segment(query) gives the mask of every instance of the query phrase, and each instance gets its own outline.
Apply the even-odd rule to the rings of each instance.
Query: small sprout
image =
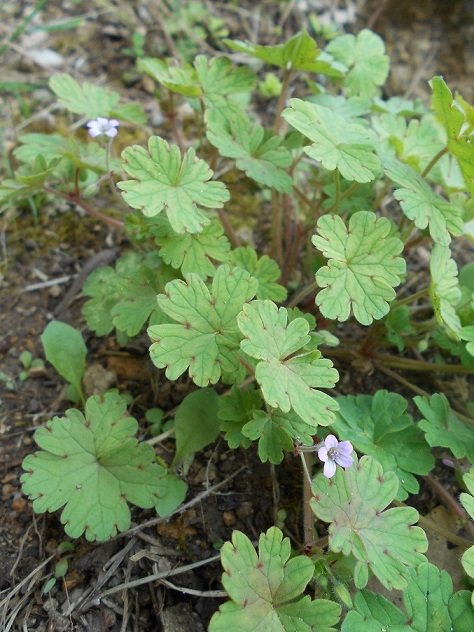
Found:
[[[331,434],[326,437],[323,444],[318,450],[318,458],[324,462],[324,466],[323,473],[325,477],[332,478],[336,472],[336,465],[339,465],[344,468],[352,467],[353,462],[353,458],[351,455],[353,451],[353,445],[348,441],[339,442],[335,436]]]
[[[89,134],[93,139],[101,135],[105,135],[112,139],[116,136],[118,132],[119,122],[115,119],[108,119],[103,117],[99,117],[96,119],[88,122],[87,125]]]

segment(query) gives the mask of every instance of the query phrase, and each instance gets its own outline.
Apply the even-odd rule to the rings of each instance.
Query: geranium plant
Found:
[[[305,534],[312,533],[311,514],[328,533],[316,543],[306,536],[306,555],[296,555],[278,527],[272,527],[259,538],[258,553],[246,535],[237,531],[222,548],[223,584],[230,598],[211,619],[209,630],[267,631],[450,630],[461,632],[474,629],[469,590],[454,591],[447,573],[429,563],[427,540],[416,509],[402,503],[416,499],[420,476],[429,474],[437,458],[448,453],[458,472],[474,461],[473,403],[449,400],[448,394],[422,391],[399,371],[468,376],[474,369],[474,263],[457,268],[457,239],[472,240],[474,176],[474,109],[439,77],[432,78],[430,107],[409,99],[380,97],[390,67],[382,39],[367,29],[358,34],[335,37],[323,50],[305,30],[275,47],[230,40],[223,42],[239,56],[196,57],[193,63],[180,65],[141,56],[137,68],[155,81],[163,99],[171,93],[175,107],[186,102],[195,114],[185,133],[175,123],[166,138],[159,134],[143,138],[144,115],[139,106],[121,102],[118,94],[60,73],[49,82],[60,106],[87,125],[67,135],[27,133],[18,138],[15,174],[0,185],[0,204],[7,205],[35,195],[61,198],[125,232],[131,244],[114,265],[96,270],[85,283],[83,315],[89,328],[98,335],[116,334],[121,343],[147,329],[152,363],[171,381],[186,375],[203,394],[202,406],[209,411],[203,436],[191,392],[176,411],[179,458],[194,453],[221,433],[231,449],[247,449],[256,444],[260,460],[277,465],[285,458],[302,458],[305,493]],[[85,412],[72,408],[37,431],[35,438],[41,450],[24,459],[23,489],[38,512],[62,510],[61,519],[69,536],[103,540],[130,526],[130,503],[165,515],[182,502],[186,486],[166,464],[157,461],[152,446],[135,438],[136,421],[128,416],[119,393],[106,393],[85,401]],[[394,390],[343,395],[332,391],[351,365],[390,375]],[[275,104],[257,121],[252,100],[258,78],[246,60],[258,60],[265,72],[280,73]],[[251,191],[262,214],[252,219],[257,244],[242,237],[238,198],[242,187]],[[94,196],[106,195],[110,186],[130,208],[108,216],[94,206]],[[366,587],[372,576],[387,590],[402,591],[403,609]],[[122,125],[135,126],[144,142],[124,147],[121,138]],[[419,244],[424,246],[423,280],[413,286],[414,262]],[[472,473],[467,475],[462,503],[471,512]],[[472,548],[462,556],[467,586],[472,575]],[[258,232],[266,213],[271,225],[268,232]]]

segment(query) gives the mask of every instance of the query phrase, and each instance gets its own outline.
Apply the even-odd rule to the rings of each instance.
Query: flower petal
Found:
[[[318,453],[318,458],[322,461],[326,461],[328,460],[328,456],[327,449],[324,445],[323,447],[319,448]]]
[[[327,436],[325,440],[325,444],[326,448],[336,448],[338,445],[338,441],[336,437],[331,434]]]
[[[338,454],[335,458],[335,462],[342,467],[347,468],[352,466],[353,462],[353,457],[349,455],[345,454]]]
[[[339,443],[338,448],[338,452],[346,455],[350,455],[353,451],[353,447],[350,441],[343,441]]]
[[[333,477],[336,471],[336,464],[333,460],[329,459],[325,462],[324,466],[323,473],[325,477],[329,478]]]

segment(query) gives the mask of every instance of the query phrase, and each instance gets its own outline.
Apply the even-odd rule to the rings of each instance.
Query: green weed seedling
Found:
[[[26,381],[35,370],[40,370],[44,368],[44,361],[40,358],[34,358],[30,351],[25,350],[19,355],[19,360],[23,368],[21,372],[20,370],[19,377],[20,381]]]
[[[412,505],[422,476],[430,475],[437,458],[448,455],[459,472],[474,463],[473,404],[449,398],[451,392],[428,392],[410,381],[415,374],[468,377],[474,370],[474,263],[457,268],[457,243],[472,243],[474,175],[474,108],[437,76],[431,80],[431,106],[405,98],[380,96],[390,68],[383,41],[368,29],[355,36],[333,33],[323,50],[305,30],[276,46],[229,40],[222,42],[239,57],[192,55],[179,64],[138,54],[137,69],[157,82],[157,97],[170,113],[186,103],[195,115],[185,126],[171,116],[170,132],[127,146],[125,125],[144,140],[145,115],[139,105],[125,102],[115,92],[59,74],[49,81],[58,105],[78,121],[88,116],[88,128],[24,133],[17,140],[15,173],[0,185],[0,204],[9,206],[36,195],[59,198],[126,233],[133,246],[112,265],[94,271],[85,284],[83,314],[88,328],[98,336],[115,335],[120,344],[148,331],[151,361],[170,381],[186,376],[193,387],[177,410],[147,415],[157,433],[167,418],[166,435],[177,439],[173,466],[189,464],[194,454],[221,435],[231,450],[256,446],[260,460],[277,466],[286,457],[302,458],[305,512],[304,537],[306,555],[297,555],[277,526],[260,535],[258,549],[239,530],[222,546],[223,584],[229,598],[212,617],[209,630],[324,632],[374,630],[473,632],[474,624],[470,590],[454,591],[449,575],[431,563],[423,521]],[[72,386],[85,411],[70,409],[35,432],[39,451],[24,460],[23,488],[37,512],[59,511],[67,535],[103,541],[130,527],[130,504],[169,515],[183,500],[187,485],[156,458],[152,444],[135,439],[137,422],[127,414],[125,401],[116,392],[83,400],[81,385],[85,348],[68,326],[51,322],[42,338],[47,358]],[[380,374],[414,398],[384,389],[345,395],[333,391],[341,377],[332,362],[337,358],[344,373],[350,365]],[[472,548],[467,537],[445,532],[443,536],[461,546],[466,589],[473,578]],[[472,514],[472,470],[466,475],[461,504]],[[114,190],[113,217],[96,208],[94,198],[110,199],[110,187]],[[253,97],[264,94],[267,114],[256,121]],[[377,584],[403,597],[399,607],[377,592]],[[313,536],[314,519],[327,526],[327,536]],[[175,28],[184,30],[193,16],[181,13]],[[421,243],[425,259],[415,257]],[[243,240],[250,229],[256,239]]]

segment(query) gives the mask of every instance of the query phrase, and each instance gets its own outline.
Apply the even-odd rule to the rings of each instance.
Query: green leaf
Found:
[[[443,125],[447,135],[447,146],[450,153],[456,158],[464,178],[467,187],[471,194],[474,195],[474,148],[472,128],[463,125],[466,121],[466,114],[459,102],[453,99],[451,91],[441,77],[434,77],[430,83],[433,92],[432,101],[432,107],[437,117]]]
[[[296,318],[288,324],[288,314],[286,308],[278,308],[272,301],[256,301],[244,306],[238,317],[238,325],[244,337],[241,346],[242,350],[261,362],[256,365],[255,375],[267,404],[286,413],[292,409],[305,422],[316,429],[317,425],[330,425],[334,420],[334,415],[337,405],[333,398],[317,389],[317,387],[332,388],[338,380],[338,374],[330,360],[324,359],[318,351],[306,353],[297,353],[310,339],[308,322],[302,318]]]
[[[208,59],[203,55],[198,55],[194,61],[194,69],[188,66],[177,67],[169,65],[160,59],[152,58],[145,58],[138,60],[138,68],[172,91],[188,97],[206,97],[212,99],[217,96],[227,96],[252,90],[256,82],[255,74],[248,67],[235,67],[227,57],[216,57]]]
[[[312,72],[337,77],[342,75],[344,67],[336,63],[327,55],[320,50],[315,42],[306,31],[302,31],[292,37],[284,44],[269,46],[258,45],[251,42],[224,40],[225,44],[233,50],[261,60],[268,64],[282,68]]]
[[[327,47],[327,51],[338,61],[344,64],[349,70],[342,83],[346,88],[348,95],[370,98],[377,94],[379,86],[383,85],[388,75],[389,67],[389,59],[385,52],[385,46],[383,40],[377,35],[368,29],[364,29],[356,36],[349,34],[345,34],[331,41]]]
[[[375,152],[375,135],[371,130],[341,116],[334,112],[329,108],[303,101],[299,99],[291,99],[289,103],[290,107],[284,110],[282,114],[283,118],[296,129],[310,139],[314,143],[304,149],[305,153],[312,158],[320,162],[329,172],[337,169],[346,180],[363,183],[372,181],[379,175],[381,168],[381,163]]]
[[[375,97],[373,101],[375,110],[397,115],[401,115],[406,117],[426,114],[429,111],[420,98],[413,100],[398,96],[397,96],[384,100],[379,97]]]
[[[464,224],[462,214],[462,208],[445,200],[434,192],[424,179],[410,167],[395,160],[385,160],[386,173],[390,179],[402,187],[394,190],[394,197],[398,200],[406,216],[414,222],[417,228],[424,229],[428,226],[433,241],[446,246],[451,242],[450,235],[457,236],[464,232]]]
[[[414,397],[414,401],[419,410],[422,414],[423,418],[418,425],[425,432],[426,440],[431,447],[440,446],[449,448],[456,458],[461,458],[468,457],[472,464],[474,461],[474,430],[470,427],[464,424],[450,408],[448,400],[443,394],[436,393],[429,398],[418,396]]]
[[[354,600],[354,605],[355,609],[348,612],[341,627],[341,632],[381,632],[382,629],[390,632],[413,632],[407,623],[407,617],[399,608],[382,596],[369,591],[364,590],[356,593]]]
[[[355,572],[360,578],[355,580],[357,588],[363,588],[367,581],[367,572],[369,568],[386,589],[403,589],[409,581],[410,568],[418,566],[425,559],[422,554],[428,547],[426,536],[421,528],[412,526],[418,520],[418,512],[410,507],[385,509],[396,497],[399,485],[398,478],[394,472],[384,472],[380,463],[371,457],[365,455],[349,469],[338,468],[334,477],[328,480],[323,474],[317,475],[313,482],[313,497],[310,503],[313,511],[318,518],[331,523],[329,527],[329,545],[331,550],[354,556],[357,561]]]
[[[140,443],[133,437],[138,427],[136,420],[127,416],[125,400],[115,393],[106,393],[103,397],[95,396],[87,399],[84,416],[79,410],[69,409],[63,418],[55,417],[35,432],[35,439],[41,450],[25,458],[23,462],[24,473],[21,478],[24,493],[33,501],[33,507],[36,512],[55,511],[65,506],[60,516],[69,537],[79,537],[84,533],[89,541],[103,541],[130,527],[130,512],[127,502],[143,508],[155,507],[159,513],[161,509],[161,497],[167,495],[169,484],[176,479],[156,463],[153,447],[146,443]]]
[[[81,333],[69,325],[60,321],[50,321],[41,336],[41,340],[45,353],[46,359],[53,365],[56,370],[72,387],[72,400],[77,401],[83,399],[82,382],[86,361],[87,349]]]
[[[410,308],[406,305],[402,305],[391,310],[384,322],[387,332],[387,339],[393,344],[397,346],[399,352],[403,351],[405,347],[405,337],[416,332],[410,320]]]
[[[178,67],[168,65],[165,61],[154,58],[145,57],[137,61],[137,69],[152,77],[154,80],[163,85],[171,91],[189,97],[199,97],[202,93],[195,71],[190,66]]]
[[[460,500],[465,509],[469,513],[470,517],[474,519],[474,467],[471,467],[468,473],[462,478],[469,492],[468,494],[464,492],[460,494]],[[474,546],[472,546],[464,552],[461,558],[461,562],[466,573],[472,579],[474,579]],[[472,605],[474,606],[474,590],[471,596]]]
[[[244,269],[257,279],[258,283],[258,287],[256,295],[258,299],[269,299],[278,302],[286,301],[287,293],[286,288],[278,283],[281,273],[279,266],[275,261],[266,255],[258,257],[256,252],[251,246],[234,248],[230,253],[229,260],[230,264]]]
[[[262,404],[262,399],[260,393],[252,386],[245,389],[233,386],[229,394],[219,398],[219,405],[218,416],[221,421],[221,430],[225,433],[224,437],[230,448],[236,448],[240,446],[245,448],[249,447],[251,443],[250,439],[243,434],[242,430],[246,423],[250,421],[253,417],[254,412],[260,409]]]
[[[174,276],[173,271],[162,263],[156,254],[143,255],[135,251],[124,255],[117,261],[115,270],[109,266],[98,268],[88,277],[84,285],[83,293],[90,298],[85,303],[82,311],[89,328],[101,337],[110,333],[114,328],[130,337],[138,335],[148,321],[163,320],[163,315],[156,302],[156,296]]]
[[[23,135],[19,139],[21,143],[14,151],[15,156],[22,162],[29,165],[34,163],[36,156],[40,154],[49,163],[61,157],[63,158],[56,166],[53,172],[55,177],[65,180],[73,178],[74,167],[84,170],[89,170],[96,174],[102,174],[108,171],[106,159],[106,150],[95,142],[82,142],[75,138],[71,137],[66,138],[56,134],[40,134],[32,133]],[[108,169],[118,170],[120,166],[120,161],[110,157]],[[24,164],[17,173],[29,173]],[[84,186],[88,183],[83,181],[83,172],[78,185]]]
[[[474,614],[465,599],[466,590],[453,594],[452,580],[447,572],[429,563],[421,563],[417,569],[411,571],[409,582],[403,593],[404,612],[382,596],[369,591],[358,592],[355,597],[355,610],[350,611],[346,617],[341,628],[341,632],[379,632],[383,630],[397,632],[468,632],[474,628]]]
[[[147,119],[141,105],[137,103],[124,103],[113,108],[109,113],[109,117],[114,118],[136,125],[144,125]]]
[[[278,410],[272,410],[271,412],[255,411],[252,418],[242,429],[242,434],[253,440],[258,440],[258,452],[261,462],[269,461],[274,464],[279,464],[283,459],[285,451],[289,452],[293,450],[294,446],[293,440],[297,440],[304,445],[313,445],[312,436],[314,432],[314,426],[305,422],[297,414],[292,411],[284,413]]]
[[[55,171],[57,166],[61,160],[61,157],[52,158],[49,162],[40,154],[38,154],[31,165],[26,172],[20,169],[15,174],[17,182],[28,187],[41,187]]]
[[[253,71],[249,68],[245,66],[237,67],[226,57],[214,57],[209,59],[202,55],[198,55],[194,61],[197,77],[205,97],[212,100],[216,96],[226,97],[230,95],[252,91],[256,83],[256,77]]]
[[[221,266],[217,269],[210,291],[197,274],[189,274],[185,282],[178,279],[167,284],[164,294],[159,295],[158,303],[163,312],[175,320],[177,324],[164,324],[150,327],[148,331],[153,343],[150,349],[150,356],[155,365],[161,368],[166,368],[166,376],[173,381],[188,369],[190,376],[197,385],[201,387],[216,383],[221,377],[226,381],[237,383],[245,374],[239,360],[239,345],[241,336],[237,328],[236,318],[244,303],[252,299],[256,292],[258,284],[244,269]]]
[[[108,116],[110,110],[118,105],[119,97],[117,93],[109,91],[86,81],[81,87],[72,76],[64,73],[59,73],[50,78],[49,87],[56,95],[61,106],[76,114],[87,115],[89,119]]]
[[[218,436],[220,429],[220,424],[217,414],[219,397],[213,389],[206,388],[189,393],[179,406],[175,416],[174,422],[176,442],[176,452],[173,461],[174,465],[212,443]]]
[[[19,144],[13,152],[15,156],[20,162],[29,163],[33,163],[37,155],[41,155],[48,162],[55,159],[57,155],[61,153],[65,146],[67,141],[63,136],[56,134],[29,133],[20,135],[18,139]]]
[[[161,221],[151,231],[155,238],[156,243],[160,246],[160,255],[163,260],[174,268],[180,270],[183,276],[193,272],[204,279],[215,274],[215,266],[213,261],[222,262],[227,261],[229,257],[230,244],[224,233],[221,223],[217,220],[213,220],[198,233],[189,233],[179,234],[174,231],[165,217],[157,216]]]
[[[271,527],[266,533],[260,535],[258,557],[250,541],[241,531],[233,531],[232,542],[226,542],[221,550],[221,560],[225,571],[222,577],[222,583],[232,601],[224,603],[212,617],[208,632],[226,632],[233,630],[248,632],[335,632],[334,626],[338,623],[341,609],[338,604],[324,599],[311,601],[310,596],[300,597],[313,575],[314,569],[313,562],[306,556],[297,556],[290,559],[291,552],[289,538],[283,538],[282,532],[277,527]]]
[[[377,218],[373,212],[360,211],[351,215],[348,229],[340,217],[326,215],[320,218],[317,225],[319,235],[313,236],[312,243],[329,259],[328,265],[319,269],[316,274],[316,280],[319,286],[325,288],[316,295],[316,303],[325,317],[342,321],[348,320],[352,308],[356,320],[365,325],[371,324],[373,320],[382,318],[389,310],[389,302],[395,298],[393,287],[399,285],[406,268],[405,260],[398,256],[403,250],[403,242],[393,235],[390,221],[385,218]]]
[[[461,292],[458,281],[458,270],[456,262],[451,257],[451,253],[449,247],[435,244],[431,253],[430,266],[431,277],[430,292],[431,300],[437,321],[449,337],[456,341],[460,340],[461,322],[455,308],[461,300]]]
[[[381,390],[372,395],[338,397],[339,410],[336,414],[336,420],[332,427],[342,437],[349,437],[354,447],[359,451],[376,458],[382,466],[384,471],[394,471],[401,483],[397,495],[397,500],[405,500],[409,495],[419,492],[419,485],[413,474],[427,475],[434,465],[434,459],[424,439],[424,435],[415,425],[412,418],[406,411],[408,404],[406,400],[398,394]]]
[[[169,145],[166,141],[157,136],[151,136],[148,143],[148,151],[137,145],[126,148],[122,154],[124,171],[134,180],[120,181],[117,186],[122,190],[125,201],[133,208],[141,209],[148,218],[165,211],[174,231],[178,233],[196,233],[201,231],[205,225],[210,224],[210,219],[200,207],[213,208],[221,208],[229,198],[229,194],[224,184],[210,180],[213,173],[206,163],[196,157],[194,149],[189,149],[182,158],[178,147]]]
[[[11,204],[20,202],[27,199],[37,193],[38,193],[38,187],[34,186],[29,186],[23,185],[13,179],[5,178],[0,184],[0,205],[0,213]]]
[[[307,100],[312,103],[323,106],[330,109],[347,120],[352,119],[352,122],[366,125],[366,121],[359,119],[370,113],[372,109],[371,99],[364,99],[360,97],[351,97],[347,98],[341,95],[335,95],[325,92],[309,97]]]
[[[436,153],[443,149],[444,145],[439,128],[435,124],[432,118],[423,118],[421,121],[414,119],[407,122],[403,117],[392,114],[384,114],[372,118],[372,126],[380,138],[379,149],[379,155],[385,155],[397,157],[403,162],[414,168],[417,172],[421,172],[425,169]]]
[[[472,468],[464,475],[463,480],[467,488],[469,493],[464,492],[460,494],[460,498],[461,502],[468,513],[469,513],[470,517],[474,519],[474,467],[470,467]]]
[[[282,145],[283,139],[277,136],[272,135],[259,125],[252,125],[248,118],[236,117],[226,125],[215,121],[210,122],[207,132],[207,137],[213,146],[217,148],[222,156],[235,159],[237,167],[246,173],[248,177],[265,186],[274,188],[278,191],[289,193],[292,189],[292,179],[286,170],[291,164],[292,160],[291,153]]]

